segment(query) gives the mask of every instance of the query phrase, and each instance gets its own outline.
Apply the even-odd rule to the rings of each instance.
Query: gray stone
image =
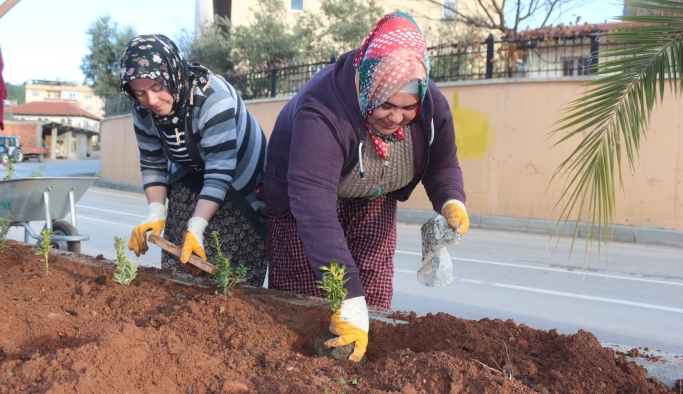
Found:
[[[354,342],[345,346],[330,348],[328,349],[323,346],[324,342],[337,336],[329,332],[324,332],[317,337],[314,343],[314,349],[316,353],[319,357],[329,357],[336,360],[341,361],[348,360],[349,356],[353,353],[355,346]],[[363,356],[363,361],[365,358]]]

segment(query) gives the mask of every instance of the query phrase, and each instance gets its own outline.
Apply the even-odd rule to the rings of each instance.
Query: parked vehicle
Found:
[[[47,148],[34,147],[30,146],[24,146],[20,145],[19,138],[18,136],[0,136],[0,162],[7,162],[10,158],[15,162],[20,162],[25,161],[31,158],[36,158],[38,162],[42,162],[49,152]]]

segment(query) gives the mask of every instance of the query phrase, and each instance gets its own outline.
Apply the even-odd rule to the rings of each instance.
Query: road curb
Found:
[[[505,231],[513,231],[525,233],[546,235],[550,236],[556,229],[556,222],[551,220],[528,219],[497,216],[470,215],[470,229],[481,229]],[[683,231],[620,225],[614,225],[611,241],[618,242],[683,248]],[[399,209],[397,213],[397,221],[401,223],[422,225],[436,214],[432,211],[422,211]],[[562,230],[562,236],[571,237],[575,229],[575,222],[568,222],[562,227],[557,228],[558,233]],[[580,222],[577,236],[584,239],[589,233],[589,225]]]

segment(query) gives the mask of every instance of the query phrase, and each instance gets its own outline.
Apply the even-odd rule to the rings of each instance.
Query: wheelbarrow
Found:
[[[38,221],[45,220],[45,227],[53,231],[51,238],[54,248],[80,253],[80,242],[88,240],[90,236],[78,234],[75,205],[97,178],[93,177],[44,177],[42,178],[27,178],[4,180],[0,180],[0,217],[10,217],[10,227],[21,227],[25,228],[24,242],[30,243],[29,237],[39,241],[43,239],[42,235],[34,232],[30,225],[30,221]],[[70,221],[62,220],[70,212]]]

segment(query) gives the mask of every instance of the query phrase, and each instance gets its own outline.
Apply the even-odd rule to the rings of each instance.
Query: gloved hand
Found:
[[[354,352],[350,355],[349,360],[357,362],[360,362],[366,351],[368,342],[369,320],[367,305],[364,296],[348,299],[343,301],[341,307],[332,317],[330,327],[331,332],[339,337],[327,340],[323,345],[327,348],[344,346],[355,342]]]
[[[204,241],[203,233],[208,225],[208,221],[201,217],[195,216],[188,221],[188,228],[186,232],[184,242],[181,250],[180,261],[183,264],[187,264],[192,253],[196,254],[199,258],[206,260],[207,258],[205,253],[203,239]]]
[[[152,230],[152,235],[160,236],[165,226],[166,214],[166,209],[165,205],[157,202],[153,202],[148,205],[148,216],[142,223],[133,229],[128,245],[129,249],[133,251],[138,257],[143,254],[148,250],[147,239],[147,232]]]
[[[460,236],[462,236],[468,231],[469,225],[469,218],[465,206],[461,201],[452,199],[446,202],[442,209],[442,215],[447,219],[448,225],[452,228],[456,229],[461,226],[460,232]]]

